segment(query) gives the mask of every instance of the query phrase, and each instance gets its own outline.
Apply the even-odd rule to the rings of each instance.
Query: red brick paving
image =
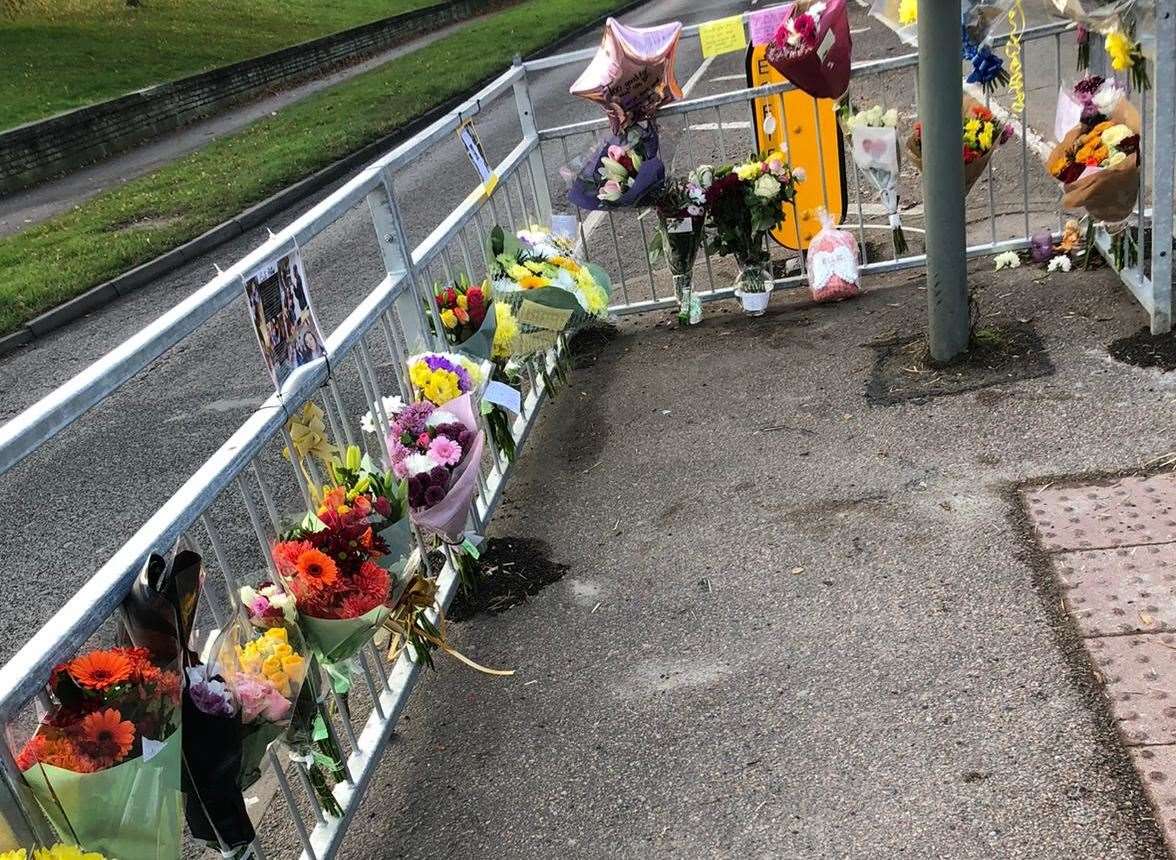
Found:
[[[1130,478],[1082,486],[1046,487],[1023,492],[1024,501],[1042,548],[1051,555],[1063,591],[1065,607],[1075,619],[1105,692],[1117,725],[1159,819],[1170,853],[1176,858],[1176,538],[1176,474]]]

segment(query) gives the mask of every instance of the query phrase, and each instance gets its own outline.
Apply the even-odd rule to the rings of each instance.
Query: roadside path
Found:
[[[161,136],[153,141],[26,190],[0,199],[0,237],[13,234],[71,208],[105,190],[143,175],[170,163],[218,138],[226,136],[313,94],[388,63],[462,29],[479,18],[469,18],[418,37],[375,55],[363,61],[279,92],[266,91],[256,100],[241,104]]]

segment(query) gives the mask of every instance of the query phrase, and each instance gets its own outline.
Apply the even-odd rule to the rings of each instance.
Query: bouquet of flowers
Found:
[[[986,167],[996,146],[1005,144],[1013,135],[1012,125],[1000,126],[987,108],[965,95],[963,101],[963,153],[965,180],[965,194],[971,189]],[[907,140],[907,149],[916,167],[922,171],[922,132],[921,123],[916,122],[913,133]]]
[[[651,265],[665,259],[668,263],[679,308],[678,321],[682,325],[699,323],[701,315],[701,304],[692,291],[692,278],[694,261],[702,239],[706,208],[706,190],[713,178],[713,169],[707,166],[691,171],[688,177],[672,178],[663,188],[655,205],[660,225],[650,248]]]
[[[1079,51],[1078,56],[1078,70],[1089,68],[1089,39],[1092,31],[1104,36],[1104,48],[1112,63],[1112,67],[1116,72],[1130,71],[1133,87],[1140,92],[1150,88],[1142,42],[1135,37],[1137,28],[1154,31],[1154,4],[1140,3],[1135,0],[1051,0],[1053,14],[1077,23]]]
[[[607,135],[572,180],[569,189],[569,200],[581,209],[591,210],[617,208],[638,205],[647,194],[663,182],[665,174],[664,164],[658,157],[658,138],[655,124],[651,120],[643,124],[634,124],[621,133]]]
[[[611,285],[605,272],[594,264],[577,261],[571,240],[540,227],[522,230],[512,237],[497,226],[491,230],[487,250],[491,264],[489,276],[496,301],[509,305],[518,331],[511,344],[512,356],[521,357],[544,352],[553,347],[559,334],[576,330],[591,321],[607,315]]]
[[[488,373],[484,366],[464,355],[457,353],[422,353],[410,357],[408,361],[409,378],[414,387],[428,400],[439,406],[466,393],[478,394],[488,378]]]
[[[858,112],[846,121],[847,133],[851,136],[855,164],[864,172],[879,193],[881,201],[887,210],[895,251],[899,255],[906,253],[908,248],[902,228],[898,207],[899,150],[896,126],[897,114],[896,108],[884,111],[880,105],[875,105],[867,110]]]
[[[1129,101],[1122,99],[1112,109],[1108,118],[1088,128],[1081,124],[1071,129],[1052,151],[1048,163],[1048,168],[1052,176],[1064,185],[1062,204],[1067,209],[1083,208],[1095,219],[1114,225],[1121,223],[1128,217],[1136,203],[1140,178],[1139,167],[1140,134],[1139,115]]]
[[[966,80],[970,83],[979,83],[987,94],[998,88],[1009,84],[1010,76],[1002,61],[988,45],[993,24],[1006,13],[1010,3],[1005,0],[961,0],[962,58],[968,60],[974,65]]]
[[[493,311],[490,291],[488,282],[472,285],[464,272],[457,281],[448,285],[434,284],[435,303],[447,341],[453,346],[470,355],[485,360],[490,359],[497,317]]]
[[[52,669],[48,689],[52,707],[15,760],[38,803],[62,838],[117,858],[174,858],[180,855],[181,681],[177,664],[158,661],[145,647],[118,647],[85,653]]]
[[[847,90],[850,74],[852,42],[845,0],[802,0],[793,4],[765,51],[765,59],[794,85],[815,98],[840,98]]]
[[[332,467],[333,485],[324,488],[318,508],[275,544],[272,553],[277,572],[295,601],[300,625],[312,647],[327,665],[347,660],[363,646],[388,615],[392,584],[390,573],[402,570],[409,551],[404,519],[406,486],[390,473],[380,472],[353,446],[347,450],[345,463]]]
[[[782,219],[782,205],[795,199],[798,177],[790,167],[783,152],[769,152],[740,163],[716,168],[713,173],[713,179],[706,191],[708,224],[714,232],[714,248],[721,255],[733,255],[740,267],[736,290],[747,312],[759,316],[766,308],[772,282],[768,270],[769,257],[765,247],[766,234]]]
[[[1054,135],[1056,140],[1062,140],[1070,130],[1079,125],[1089,128],[1105,120],[1125,96],[1125,90],[1115,80],[1093,75],[1085,75],[1069,89],[1062,88],[1059,95],[1055,117]]]

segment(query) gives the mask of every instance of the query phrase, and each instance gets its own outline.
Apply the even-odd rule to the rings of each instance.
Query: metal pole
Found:
[[[1153,334],[1167,333],[1172,327],[1172,282],[1174,163],[1174,151],[1176,147],[1176,120],[1172,108],[1176,93],[1176,60],[1171,47],[1176,41],[1176,11],[1168,4],[1156,4],[1156,43],[1159,47],[1154,68],[1154,144],[1144,156],[1153,158],[1153,204],[1151,282],[1153,301],[1151,328]],[[1142,262],[1144,223],[1141,215],[1140,232],[1140,257]]]
[[[958,5],[940,2],[921,4],[918,25],[919,64],[918,68],[920,117],[922,121],[922,173],[926,234],[928,325],[928,344],[933,361],[947,362],[968,348],[969,318],[964,211],[964,175],[962,158],[961,65],[962,40]]]

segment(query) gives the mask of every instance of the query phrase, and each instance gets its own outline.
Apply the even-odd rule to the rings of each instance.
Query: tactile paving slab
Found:
[[[1122,546],[1176,541],[1176,475],[1165,474],[1148,477],[1127,477],[1103,484],[1078,487],[1046,487],[1029,491],[1023,495],[1043,549],[1049,552]]]
[[[1056,556],[1055,567],[1062,585],[1067,607],[1076,620],[1084,636],[1100,636],[1133,633],[1176,632],[1176,543],[1063,553]]]
[[[1122,738],[1127,745],[1176,744],[1176,635],[1165,633],[1139,636],[1114,636],[1089,639],[1087,643],[1093,661],[1100,675]]]
[[[1157,821],[1160,825],[1170,854],[1176,844],[1176,745],[1133,747],[1130,752],[1142,784],[1157,814]]]

